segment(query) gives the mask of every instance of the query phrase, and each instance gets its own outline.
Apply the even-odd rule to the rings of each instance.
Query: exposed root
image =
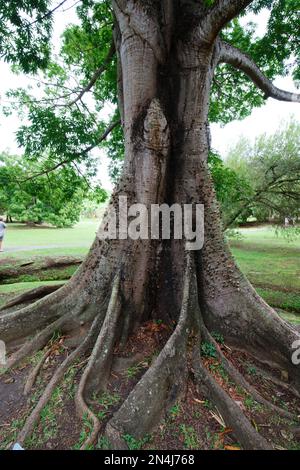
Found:
[[[54,302],[50,301],[51,308],[43,310],[44,305],[50,305],[47,300],[39,302],[33,306],[15,312],[0,314],[0,331],[10,338],[14,337],[10,330],[16,318],[18,322],[18,338],[23,338],[21,330],[23,326],[22,314],[26,316],[26,334],[36,328],[40,331],[8,359],[8,368],[15,366],[28,356],[45,347],[55,331],[76,331],[77,336],[71,337],[70,341],[82,341],[57,368],[39,400],[29,416],[17,439],[20,444],[24,444],[33,431],[40,418],[43,409],[49,401],[55,389],[73,363],[80,357],[87,358],[87,365],[81,378],[75,400],[76,408],[80,417],[88,420],[92,426],[92,430],[81,448],[85,449],[94,444],[101,429],[100,421],[89,406],[94,394],[105,389],[113,364],[113,353],[115,345],[126,341],[132,324],[130,316],[124,307],[124,318],[120,317],[122,300],[121,293],[127,300],[131,293],[126,297],[121,289],[120,272],[115,277],[112,288],[106,289],[107,294],[100,304],[102,293],[90,304],[96,284],[91,288],[87,282],[85,286],[87,291],[83,299],[76,296],[72,302],[61,303],[61,293],[58,301],[54,294]],[[187,382],[190,358],[190,347],[198,336],[214,344],[219,360],[231,379],[238,384],[258,402],[264,405],[280,416],[293,420],[297,417],[293,414],[276,406],[263,397],[240,373],[221,350],[204,323],[200,311],[195,268],[193,255],[190,251],[186,255],[187,261],[180,313],[179,308],[171,315],[165,315],[173,320],[179,316],[177,326],[154,361],[107,424],[105,433],[113,449],[127,449],[123,436],[128,434],[139,440],[159,423],[162,415],[178,399]],[[199,387],[216,405],[226,423],[233,431],[244,449],[271,449],[269,442],[257,432],[236,402],[219,385],[201,361],[199,346],[193,356],[194,375]],[[30,373],[24,389],[24,395],[29,394],[46,359],[51,353],[51,346]],[[15,298],[4,309],[35,299],[37,295],[46,294],[44,290],[35,290]],[[290,391],[290,385],[279,383]],[[239,333],[233,328],[236,338]],[[78,288],[80,293],[81,283]],[[229,325],[227,331],[231,331]]]
[[[59,290],[44,298],[39,300],[33,304],[12,312],[5,312],[0,314],[0,338],[8,344],[10,341],[14,341],[17,339],[24,338],[46,327],[53,322],[65,316],[64,311],[57,306],[58,298],[58,293],[61,300],[63,298],[66,286],[62,286]]]
[[[300,340],[299,332],[290,324],[281,318],[257,293],[248,281],[242,275],[238,270],[232,260],[232,269],[235,274],[240,280],[240,285],[235,287],[229,291],[225,291],[214,299],[209,305],[205,302],[205,308],[203,312],[205,322],[211,331],[215,329],[223,333],[228,340],[238,348],[245,350],[262,363],[267,364],[272,368],[287,371],[295,387],[299,389],[300,383],[300,368],[292,363],[291,359],[293,352],[292,345],[295,341]]]
[[[205,367],[203,366],[198,348],[195,348],[193,356],[194,375],[200,389],[204,391],[205,395],[213,401],[228,426],[234,431],[235,435],[243,447],[244,450],[267,450],[272,448],[267,441],[257,432],[243,413],[237,404],[218,384],[209,373]]]
[[[8,359],[7,364],[7,369],[14,367],[18,364],[25,358],[33,354],[37,351],[41,350],[47,343],[51,338],[54,332],[60,329],[70,318],[71,314],[67,314],[60,318],[46,327],[32,339],[27,342]]]
[[[292,420],[296,420],[297,416],[279,407],[278,407],[262,396],[260,394],[244,377],[233,365],[225,356],[220,349],[218,344],[208,331],[201,318],[200,317],[201,326],[201,330],[203,335],[208,342],[212,343],[215,347],[216,352],[225,370],[233,381],[238,385],[244,388],[253,398],[255,400],[278,414],[283,417]]]
[[[92,352],[87,366],[81,378],[75,400],[77,411],[81,419],[86,415],[93,424],[93,429],[86,441],[82,445],[81,449],[85,449],[94,443],[97,438],[101,426],[98,419],[87,405],[85,399],[85,395],[91,393],[91,390],[96,391],[104,387],[111,368],[112,358],[116,335],[117,321],[119,317],[121,305],[119,301],[120,275],[118,274],[115,279],[109,304],[107,313],[100,332]]]
[[[0,312],[8,309],[22,304],[31,301],[40,299],[54,292],[60,288],[61,288],[61,284],[57,284],[59,285],[43,286],[39,287],[28,291],[20,295],[15,297],[9,301],[0,308]]]
[[[90,349],[100,329],[102,321],[102,317],[99,315],[94,321],[89,332],[79,347],[69,355],[57,369],[44,391],[37,404],[27,419],[24,426],[17,437],[17,441],[23,446],[25,441],[31,435],[37,422],[39,421],[41,412],[50,399],[55,388],[61,380],[68,369],[79,357],[86,353],[88,349]]]
[[[162,412],[175,401],[186,382],[187,374],[186,356],[187,350],[187,343],[190,331],[191,323],[191,300],[194,300],[195,284],[193,264],[189,253],[185,277],[182,306],[178,323],[175,330],[154,362],[131,392],[128,397],[106,426],[106,435],[113,449],[124,449],[126,446],[122,436],[126,434],[132,435],[139,440],[142,437],[159,422]]]
[[[270,374],[263,370],[259,369],[258,370],[261,374],[262,377],[267,380],[270,381],[276,385],[278,385],[282,388],[293,394],[296,398],[300,399],[300,392],[293,386],[289,383],[284,382],[278,378]]]
[[[45,352],[40,360],[35,367],[34,366],[28,377],[24,387],[24,395],[26,395],[27,396],[30,392],[33,386],[42,367],[46,360],[49,356],[51,353],[51,348]]]

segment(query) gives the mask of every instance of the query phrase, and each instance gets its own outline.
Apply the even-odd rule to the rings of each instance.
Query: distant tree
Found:
[[[285,218],[297,218],[300,214],[300,124],[293,120],[282,126],[272,135],[268,136],[264,134],[258,137],[253,144],[243,137],[230,151],[222,167],[223,175],[221,185],[222,191],[217,191],[222,207],[224,226],[228,227],[239,222],[244,222],[251,214],[259,221],[266,221],[271,218],[283,224]],[[214,168],[212,174],[217,173]]]
[[[241,214],[238,214],[241,202],[242,200],[245,205],[244,210],[242,215],[247,219],[248,215],[250,215],[249,210],[246,206],[246,202],[252,197],[253,191],[251,183],[246,176],[227,166],[223,159],[215,152],[211,151],[208,158],[208,162],[215,188],[217,198],[220,204],[224,228],[228,228],[227,220],[234,216],[231,214],[237,214],[232,223],[236,223],[241,220]]]
[[[104,201],[107,197],[106,193],[100,186],[91,188],[87,180],[70,167],[61,167],[55,172],[48,173],[43,166],[43,159],[32,162],[18,156],[13,156],[3,152],[0,156],[0,212],[7,215],[8,220],[41,224],[43,222],[59,227],[71,226],[79,220],[84,200],[89,199],[99,203]]]

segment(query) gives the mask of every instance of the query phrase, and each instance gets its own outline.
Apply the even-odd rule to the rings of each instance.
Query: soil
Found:
[[[171,409],[165,410],[165,415],[150,435],[139,441],[132,436],[125,436],[128,447],[134,449],[178,450],[183,449],[213,449],[240,450],[241,446],[231,430],[227,427],[217,409],[198,390],[191,375],[184,393],[178,401]],[[91,407],[103,424],[95,449],[109,448],[103,432],[107,422],[119,407],[159,352],[172,332],[172,328],[159,322],[148,322],[141,326],[129,340],[124,350],[114,349],[115,361],[106,392],[94,397]],[[29,397],[24,396],[23,391],[27,376],[32,367],[41,358],[41,352],[14,370],[0,377],[0,448],[10,448],[30,411],[48,382],[55,369],[71,351],[67,336],[51,340],[51,353],[40,373]],[[88,420],[81,421],[77,418],[74,403],[75,390],[86,362],[81,359],[65,376],[63,382],[54,392],[51,400],[41,414],[41,419],[33,435],[25,445],[26,449],[78,449],[89,433],[90,427]],[[278,449],[300,449],[300,442],[294,431],[296,424],[278,416],[253,400],[244,390],[232,384],[211,350],[211,355],[202,354],[203,362],[218,382],[239,405],[257,430]],[[282,380],[282,373],[260,363],[247,354],[233,349],[221,341],[220,347],[229,360],[243,373],[245,377],[263,396],[277,405],[300,416],[300,400],[295,398],[289,391],[275,384],[268,378],[270,374]]]

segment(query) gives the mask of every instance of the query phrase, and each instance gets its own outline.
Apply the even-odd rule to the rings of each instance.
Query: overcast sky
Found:
[[[215,150],[219,151],[222,156],[225,156],[229,148],[238,140],[240,136],[245,136],[253,140],[258,135],[262,133],[272,133],[276,131],[283,121],[288,120],[292,114],[300,122],[300,106],[296,103],[285,103],[274,100],[270,98],[263,107],[254,109],[251,115],[242,121],[234,121],[224,127],[214,124],[211,126],[212,138],[212,145]],[[15,133],[21,123],[16,116],[6,118],[1,114],[0,121],[0,152],[4,150],[9,150],[15,153],[21,153],[23,149],[18,149],[15,140]],[[5,94],[8,89],[26,85],[27,79],[23,76],[17,76],[12,73],[8,65],[0,61],[0,94],[1,104],[5,103]],[[76,21],[74,9],[67,9],[76,3],[74,0],[70,0],[64,6],[64,11],[58,10],[55,16],[54,43],[59,45],[59,38],[66,25]],[[243,18],[243,22],[253,21],[257,23],[256,34],[259,36],[264,34],[268,18],[268,11],[263,11],[257,18],[250,14]],[[107,161],[103,152],[99,152],[99,173],[103,186],[108,189],[112,189],[107,173]],[[275,85],[283,89],[293,92],[297,91],[290,77],[276,79]]]

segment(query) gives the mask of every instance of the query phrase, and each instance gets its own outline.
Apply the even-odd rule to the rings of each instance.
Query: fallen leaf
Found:
[[[289,378],[289,376],[288,371],[284,370],[281,370],[281,379],[286,382],[288,382]]]
[[[216,413],[212,411],[210,411],[211,416],[224,428],[226,427],[226,425],[224,421],[224,420],[221,415]]]
[[[226,428],[226,429],[218,434],[221,436],[226,436],[224,435],[229,434],[233,432],[233,430],[229,428]]]
[[[203,404],[205,403],[205,401],[197,399],[198,398],[193,398],[193,399],[196,403]]]
[[[227,445],[223,447],[225,448],[223,449],[233,451],[238,451],[242,449],[238,448],[240,447]]]

